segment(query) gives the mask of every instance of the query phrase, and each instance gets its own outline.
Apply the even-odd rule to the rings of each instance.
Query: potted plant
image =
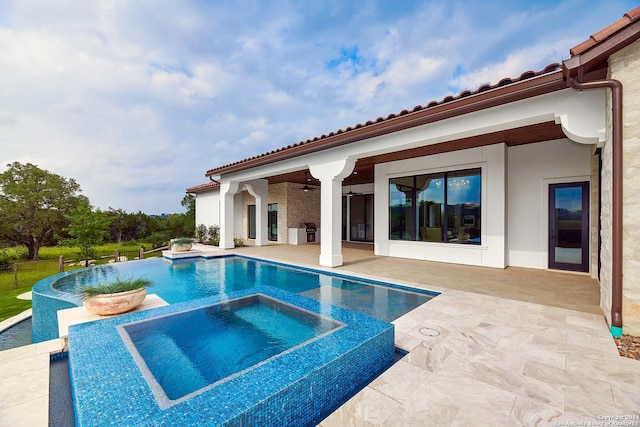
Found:
[[[182,252],[191,250],[193,242],[193,238],[182,237],[180,238],[172,239],[171,242],[171,249],[174,251]]]
[[[92,313],[97,314],[102,316],[120,314],[133,310],[143,302],[147,295],[146,288],[153,285],[152,281],[142,278],[132,279],[134,278],[122,279],[118,278],[114,282],[81,288],[77,293],[81,296],[85,308]]]

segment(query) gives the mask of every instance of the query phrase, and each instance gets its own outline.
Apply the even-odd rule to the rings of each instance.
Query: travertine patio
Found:
[[[563,422],[581,422],[604,425],[611,420],[640,426],[640,362],[619,356],[600,309],[598,282],[585,275],[512,268],[500,270],[390,258],[375,257],[371,245],[344,244],[345,264],[331,271],[379,279],[441,292],[439,296],[395,321],[397,346],[410,353],[320,424],[324,427],[381,425],[385,426],[508,425],[571,425]],[[55,343],[35,345],[0,353],[0,425],[47,425],[48,352],[58,349]],[[239,254],[299,264],[318,269],[319,245],[272,245],[264,247],[244,247],[234,250]]]
[[[439,296],[395,321],[397,346],[411,352],[324,421],[321,426],[438,426],[569,425],[581,422],[604,425],[611,420],[625,421],[640,427],[640,361],[620,357],[599,306],[599,284],[587,275],[514,268],[498,270],[374,256],[371,245],[345,244],[343,251],[345,265],[332,270],[402,283],[441,292]],[[319,247],[306,245],[296,246],[267,246],[238,248],[238,253],[317,266]]]

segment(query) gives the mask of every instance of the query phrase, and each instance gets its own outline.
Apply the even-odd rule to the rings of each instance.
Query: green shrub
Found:
[[[217,225],[213,225],[209,227],[207,231],[209,239],[214,240],[216,240],[216,238],[219,242],[219,233],[220,227]]]
[[[219,245],[219,231],[220,227],[217,225],[213,225],[208,227],[204,224],[199,224],[196,229],[196,238],[202,243],[216,246]]]
[[[15,261],[16,260],[29,260],[28,249],[24,246],[16,246],[5,249],[5,250],[10,258]]]
[[[194,241],[194,239],[193,238],[185,237],[179,237],[181,238],[177,238],[171,239],[171,243],[179,245],[193,243]]]
[[[0,266],[5,266],[11,264],[14,260],[8,253],[7,251],[3,249],[4,250],[0,250]]]
[[[196,227],[195,234],[196,239],[203,243],[207,241],[208,240],[207,229],[206,225],[204,224],[200,224]]]

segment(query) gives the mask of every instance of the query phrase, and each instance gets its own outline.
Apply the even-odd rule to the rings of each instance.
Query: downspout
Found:
[[[611,332],[614,337],[620,337],[622,333],[622,292],[623,284],[622,280],[623,254],[622,246],[623,238],[622,228],[623,222],[623,151],[622,147],[623,137],[622,96],[622,85],[620,81],[612,79],[608,79],[586,82],[580,82],[574,77],[568,77],[568,85],[572,88],[578,90],[584,90],[600,88],[610,88],[612,95],[612,217],[612,283]]]

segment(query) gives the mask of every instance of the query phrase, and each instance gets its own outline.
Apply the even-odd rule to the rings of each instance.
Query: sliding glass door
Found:
[[[374,216],[373,201],[374,197],[373,194],[359,194],[348,197],[350,204],[350,241],[358,241],[373,242],[374,239],[373,234],[373,214]]]

